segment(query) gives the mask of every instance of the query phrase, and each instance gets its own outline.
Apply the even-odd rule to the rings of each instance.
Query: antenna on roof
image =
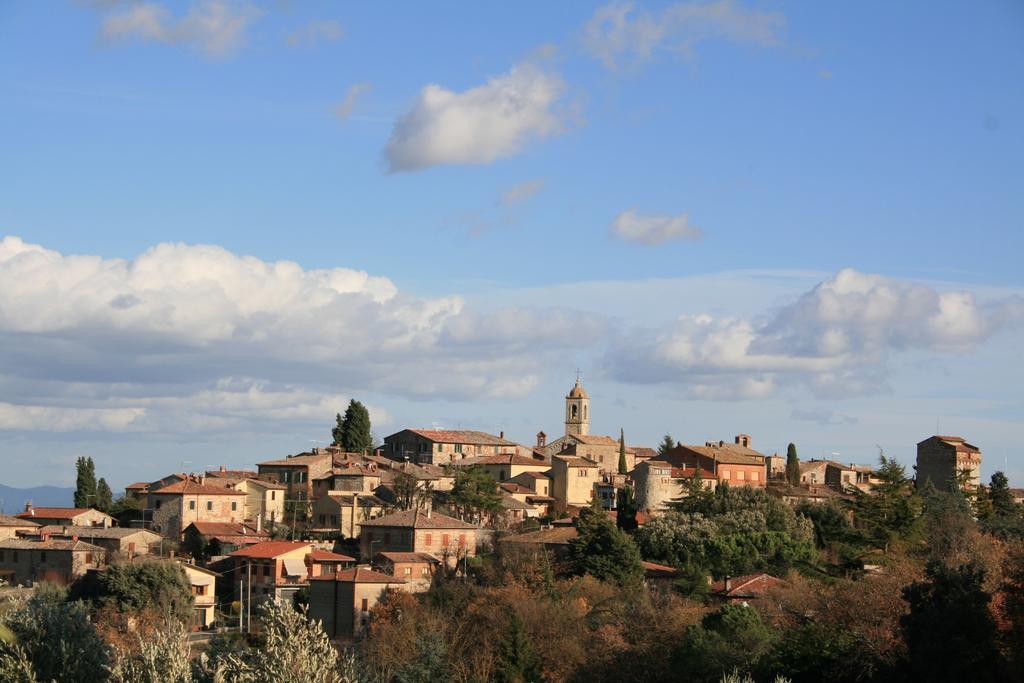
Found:
[[[581,377],[581,371],[578,367],[576,370],[576,381],[577,385],[580,381]]]

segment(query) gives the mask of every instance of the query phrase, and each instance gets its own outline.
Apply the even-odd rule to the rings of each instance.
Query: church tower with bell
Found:
[[[565,434],[580,436],[589,435],[589,396],[581,384],[579,374],[577,373],[576,384],[566,397]]]

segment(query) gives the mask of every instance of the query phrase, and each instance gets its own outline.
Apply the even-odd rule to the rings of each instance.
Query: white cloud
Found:
[[[346,119],[351,115],[360,96],[371,89],[370,84],[354,84],[349,87],[342,102],[336,105],[334,109],[335,115],[342,120]]]
[[[720,396],[749,397],[764,394],[788,381],[804,383],[819,395],[838,396],[877,393],[886,389],[886,361],[893,352],[959,353],[969,351],[998,331],[1024,319],[1024,299],[1015,296],[983,304],[967,291],[940,292],[927,286],[845,269],[758,323],[736,318],[686,315],[664,330],[623,336],[614,342],[606,360],[614,376],[624,381],[680,383],[694,397]]]
[[[254,422],[327,419],[347,400],[337,389],[420,398],[476,399],[521,396],[535,385],[549,358],[577,345],[576,335],[601,337],[604,323],[600,316],[557,309],[509,308],[480,313],[466,309],[460,297],[425,299],[401,294],[389,279],[346,268],[307,270],[292,262],[268,262],[231,253],[219,247],[161,243],[131,260],[66,255],[8,236],[0,241],[0,390],[0,429],[33,430],[52,423],[54,430],[154,431],[243,429]]]
[[[554,108],[563,92],[562,80],[531,64],[520,64],[506,74],[492,78],[483,85],[458,93],[433,84],[424,87],[411,109],[397,120],[384,152],[390,172],[414,170],[442,164],[485,164],[520,152],[529,141],[557,134],[562,130],[562,120]]]
[[[785,19],[781,13],[746,10],[732,0],[718,0],[714,2],[681,2],[669,5],[660,12],[635,11],[632,3],[614,3],[599,8],[584,27],[583,42],[586,49],[611,69],[637,65],[652,59],[656,51],[662,49],[689,55],[697,44],[707,40],[719,39],[762,46],[780,45]]]
[[[335,42],[342,39],[344,32],[340,22],[331,20],[319,20],[310,22],[302,28],[291,33],[286,36],[286,43],[292,47],[312,47],[322,42]]]
[[[675,240],[692,240],[699,239],[702,235],[702,230],[689,225],[688,215],[684,213],[677,216],[663,215],[639,215],[635,209],[629,209],[620,213],[612,222],[609,229],[612,235],[626,241],[649,245],[656,245]]]
[[[138,2],[104,16],[101,28],[101,37],[107,42],[117,42],[135,39],[147,42],[157,42],[174,45],[185,45],[198,49],[211,57],[222,57],[232,54],[244,44],[249,25],[263,13],[253,5],[225,0],[202,0],[193,4],[184,16],[175,17],[162,2]]]
[[[502,206],[508,206],[525,202],[543,190],[546,184],[545,178],[538,178],[529,180],[511,187],[502,192],[497,203]]]

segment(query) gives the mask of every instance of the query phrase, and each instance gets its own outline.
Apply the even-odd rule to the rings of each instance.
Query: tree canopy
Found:
[[[73,498],[74,506],[80,508],[96,507],[98,503],[97,498],[97,483],[95,473],[95,467],[92,458],[83,456],[76,459],[76,486]]]
[[[336,417],[336,426],[332,429],[333,442],[347,452],[362,452],[372,449],[373,445],[370,416],[366,407],[359,400],[351,399],[343,416],[339,413]]]
[[[608,581],[623,586],[634,585],[643,579],[643,569],[639,551],[631,538],[616,526],[595,499],[591,506],[580,511],[577,526],[577,538],[571,543],[570,552],[574,572],[580,575],[587,574],[604,581]]]
[[[794,487],[800,485],[800,463],[796,447],[794,443],[789,443],[787,449],[786,470],[785,470],[787,482]]]

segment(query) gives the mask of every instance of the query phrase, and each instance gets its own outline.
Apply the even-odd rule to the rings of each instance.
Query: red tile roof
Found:
[[[361,527],[399,527],[422,528],[451,529],[477,529],[475,525],[435,512],[429,514],[416,509],[397,512],[374,519],[361,522]]]
[[[406,583],[403,579],[362,567],[358,567],[341,570],[333,574],[328,574],[317,577],[313,577],[310,581],[331,581],[361,583],[378,583],[401,584]]]
[[[29,512],[24,512],[15,516],[24,519],[42,518],[49,519],[69,519],[87,513],[96,511],[90,508],[51,508],[35,507]]]
[[[230,556],[241,557],[246,557],[256,559],[271,559],[290,552],[303,548],[310,548],[311,544],[307,542],[281,541],[264,541],[245,548],[239,549],[231,553]]]
[[[6,515],[0,514],[0,526],[31,527],[40,526],[36,523],[28,519],[23,519]]]
[[[673,578],[678,574],[678,570],[676,568],[647,561],[642,561],[642,565],[644,569],[646,578]]]
[[[780,579],[765,573],[756,573],[727,579],[731,587],[726,591],[726,580],[717,581],[711,585],[711,592],[720,596],[740,598],[747,597],[758,597],[764,594],[769,587],[782,583]]]
[[[199,534],[212,536],[219,535],[231,535],[248,536],[256,539],[269,538],[269,534],[265,531],[257,532],[253,526],[247,525],[242,523],[228,522],[195,521],[187,526],[194,527]]]
[[[167,494],[176,495],[229,495],[246,496],[244,492],[228,488],[222,485],[203,484],[190,480],[186,479],[149,492],[155,494],[163,495]]]
[[[356,562],[355,558],[345,555],[319,549],[313,549],[309,555],[312,562],[322,563],[333,562]]]
[[[420,563],[439,564],[440,560],[430,554],[421,552],[397,552],[387,551],[385,552],[379,552],[378,556],[386,559],[394,563]]]
[[[456,443],[478,445],[504,445],[513,446],[517,444],[503,438],[484,432],[472,430],[449,430],[427,429],[409,429],[405,430],[414,433],[436,443]]]

